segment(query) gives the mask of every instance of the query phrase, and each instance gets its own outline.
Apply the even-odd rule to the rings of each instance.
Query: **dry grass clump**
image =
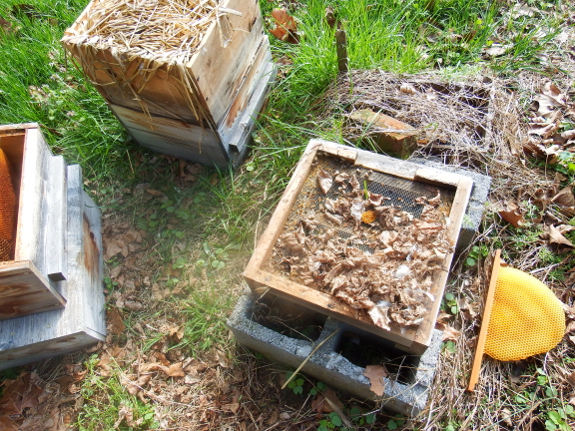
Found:
[[[190,61],[206,34],[207,30],[223,11],[216,0],[135,0],[122,2],[104,1],[95,2],[87,11],[86,18],[78,22],[77,33],[85,36],[85,43],[100,49],[114,49],[129,55],[163,62],[184,64]]]
[[[435,73],[423,73],[407,76],[376,70],[357,70],[339,77],[337,84],[329,90],[326,96],[336,101],[336,106],[344,106],[347,114],[362,109],[368,109],[388,115],[414,127],[419,131],[419,150],[414,153],[413,157],[436,157],[453,166],[465,167],[493,177],[492,194],[501,198],[530,182],[542,181],[535,172],[525,167],[517,156],[522,152],[521,142],[527,133],[520,122],[521,110],[517,97],[507,90],[508,83],[495,78],[474,76],[451,81]],[[370,132],[349,124],[343,132],[347,140],[356,141]],[[500,183],[498,172],[506,172],[505,180]]]

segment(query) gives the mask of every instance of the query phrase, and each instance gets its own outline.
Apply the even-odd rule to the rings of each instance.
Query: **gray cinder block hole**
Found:
[[[419,365],[420,356],[406,354],[406,352],[396,349],[392,343],[388,342],[380,337],[372,336],[371,334],[356,330],[347,330],[340,336],[337,344],[334,350],[353,364],[365,369],[368,365],[384,365],[389,374],[389,378],[400,383],[407,384],[415,383],[416,375],[416,371]]]
[[[268,293],[255,301],[248,311],[250,320],[287,337],[294,338],[299,340],[316,341],[320,336],[323,330],[327,316],[301,306],[300,305]]]

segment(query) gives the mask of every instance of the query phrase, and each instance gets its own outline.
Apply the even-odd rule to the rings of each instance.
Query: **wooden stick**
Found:
[[[468,391],[473,392],[474,388],[478,381],[484,353],[485,343],[493,305],[500,264],[500,258],[501,250],[497,250],[495,256],[491,276],[490,283],[484,310],[480,332],[477,343],[475,355],[469,385],[467,389]]]
[[[308,356],[293,373],[290,377],[284,384],[281,388],[282,390],[286,388],[290,382],[291,382],[312,356],[316,353],[319,348],[335,335],[341,330],[337,329],[336,331],[331,334],[314,348],[310,354]]]
[[[336,32],[336,44],[338,64],[338,70],[341,72],[348,72],[348,60],[347,49],[346,34],[344,30],[338,29]]]

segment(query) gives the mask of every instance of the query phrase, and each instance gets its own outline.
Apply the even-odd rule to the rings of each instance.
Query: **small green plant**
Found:
[[[319,431],[327,431],[336,429],[342,426],[343,422],[340,416],[334,412],[330,412],[327,418],[320,420],[319,425],[317,429]]]
[[[459,429],[459,425],[455,422],[449,422],[444,429],[444,431],[455,431]]]
[[[488,246],[483,244],[478,246],[476,245],[472,247],[466,260],[465,263],[467,266],[472,267],[476,266],[478,262],[481,258],[485,258],[488,256],[489,252]]]
[[[547,412],[547,418],[548,418],[545,422],[545,426],[547,430],[552,431],[558,430],[563,431],[571,431],[571,428],[567,422],[569,418],[575,418],[575,410],[572,405],[569,404],[564,407],[555,410],[551,410]]]
[[[288,388],[292,390],[294,394],[298,395],[302,395],[303,393],[303,386],[305,382],[304,378],[296,376],[296,377],[291,380],[288,385]],[[286,373],[286,379],[288,379],[292,378],[293,373],[289,372],[290,373]]]
[[[452,340],[449,340],[443,343],[443,348],[449,352],[449,353],[454,354],[456,353],[456,342]]]
[[[318,394],[318,392],[322,392],[327,389],[327,385],[325,383],[321,382],[317,382],[315,386],[310,390],[310,395],[314,396]]]
[[[452,293],[446,293],[444,296],[442,307],[445,311],[454,315],[456,315],[459,311],[459,307],[457,301],[455,297]]]
[[[399,414],[395,415],[392,419],[388,421],[387,426],[390,430],[395,430],[404,425],[405,423],[405,418],[403,415]]]
[[[207,242],[203,242],[203,257],[195,262],[198,268],[208,267],[217,270],[223,269],[229,259],[229,255],[228,250],[234,247],[230,246],[224,247],[213,247]]]
[[[82,386],[81,395],[86,401],[78,417],[76,425],[79,430],[84,431],[98,429],[112,429],[129,430],[134,429],[121,422],[116,422],[122,410],[130,412],[134,422],[138,423],[138,430],[157,429],[160,425],[155,419],[154,407],[150,404],[146,404],[137,397],[129,394],[126,388],[123,372],[119,365],[111,361],[111,376],[101,376],[97,369],[99,359],[97,355],[92,355],[86,362],[87,373]]]

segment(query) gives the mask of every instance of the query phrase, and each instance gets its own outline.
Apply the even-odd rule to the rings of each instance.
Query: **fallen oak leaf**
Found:
[[[573,332],[574,330],[575,332],[575,321],[571,320],[566,326],[565,333],[564,333],[565,335]]]
[[[556,227],[557,230],[563,235],[574,230],[575,230],[575,226],[568,225],[564,224],[561,224]]]
[[[143,304],[140,301],[128,299],[123,302],[123,308],[125,308],[131,311],[140,311],[144,309],[145,308]]]
[[[453,341],[457,341],[460,336],[461,332],[458,330],[448,325],[444,331],[444,333],[442,339],[442,341],[449,341],[449,340]]]
[[[545,159],[546,155],[544,151],[545,147],[537,139],[530,137],[523,141],[521,145],[524,152],[528,154],[536,156]]]
[[[113,429],[118,429],[121,423],[125,420],[126,425],[133,428],[138,429],[141,424],[143,423],[144,419],[143,417],[137,420],[134,420],[133,415],[133,408],[125,405],[122,405],[118,414],[118,418],[115,424],[114,423]]]
[[[552,244],[563,245],[571,248],[575,248],[575,245],[562,235],[561,231],[556,228],[556,227],[552,225],[548,225],[547,232],[549,236],[549,243]]]
[[[487,56],[493,57],[500,56],[506,53],[511,47],[511,45],[492,44],[489,48],[485,49],[484,52]]]
[[[513,202],[497,202],[494,206],[494,208],[503,219],[512,225],[516,228],[522,227],[525,223],[525,221],[518,205]]]
[[[561,90],[557,87],[555,83],[551,82],[547,82],[544,86],[541,93],[557,102],[561,106],[566,106],[567,102],[567,98],[566,94],[561,92]]]
[[[536,111],[537,115],[544,118],[548,118],[548,117],[556,112],[556,108],[560,107],[561,105],[557,103],[554,99],[544,95],[538,95],[533,98],[533,105],[537,104],[537,108]]]
[[[182,364],[183,366],[182,362],[177,362],[167,367],[163,365],[158,365],[158,368],[164,372],[168,377],[184,377],[186,374],[183,369]]]
[[[107,311],[107,315],[110,323],[109,325],[110,331],[114,334],[118,335],[123,333],[126,328],[121,316],[117,308],[112,308]]]
[[[370,390],[379,396],[383,396],[384,390],[385,388],[383,378],[388,377],[388,373],[385,367],[381,365],[368,365],[365,370],[363,374],[365,376],[370,380]]]
[[[129,250],[126,243],[120,239],[105,239],[104,243],[105,249],[104,258],[107,262],[112,258],[118,254],[120,254],[124,257],[127,257],[129,253]]]
[[[299,36],[297,33],[297,25],[295,19],[291,16],[289,14],[285,8],[279,9],[274,9],[271,14],[276,24],[276,28],[269,30],[271,34],[280,40],[290,43],[295,44],[299,43]]]
[[[570,207],[575,206],[575,197],[572,190],[571,186],[567,186],[559,191],[551,200],[551,201],[560,205]]]
[[[143,386],[147,384],[152,378],[152,373],[142,375],[135,381],[128,379],[124,382],[130,395],[136,395],[143,390]]]
[[[529,126],[530,126],[527,132],[530,135],[536,135],[540,136],[544,138],[548,138],[552,135],[558,130],[558,126],[554,123],[544,124],[534,123],[530,123]]]

